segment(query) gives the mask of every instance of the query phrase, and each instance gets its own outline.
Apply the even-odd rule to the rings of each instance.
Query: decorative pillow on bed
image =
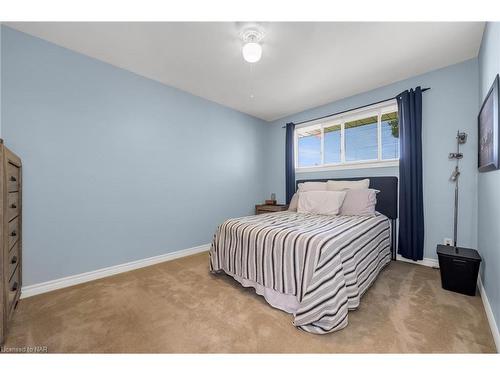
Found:
[[[327,183],[327,190],[332,191],[342,191],[348,189],[368,189],[369,187],[370,180],[368,179],[364,179],[362,180],[351,181],[345,180],[328,180]]]
[[[375,208],[377,201],[376,194],[380,191],[373,189],[350,189],[345,191],[346,195],[340,210],[340,215],[353,216],[375,216]]]
[[[292,198],[289,204],[288,211],[292,211],[296,212],[298,207],[298,205],[299,193],[295,193],[292,197]]]
[[[325,215],[338,215],[343,202],[346,195],[345,191],[309,191],[305,192],[300,192],[298,200],[298,207],[297,212],[302,213],[311,213]]]
[[[298,185],[298,192],[317,191],[324,191],[328,190],[327,187],[327,182],[321,182],[312,181],[308,182],[300,183]]]

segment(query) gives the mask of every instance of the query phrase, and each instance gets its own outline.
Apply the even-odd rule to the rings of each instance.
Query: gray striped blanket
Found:
[[[390,222],[384,215],[378,214],[374,217],[329,216],[291,212],[281,212],[230,219],[219,226],[215,234],[210,252],[210,270],[214,272],[223,271],[252,281],[283,294],[295,295],[300,305],[294,315],[294,325],[299,328],[308,332],[322,334],[342,329],[348,324],[348,310],[357,308],[362,295],[375,280],[379,272],[391,260],[390,243]]]

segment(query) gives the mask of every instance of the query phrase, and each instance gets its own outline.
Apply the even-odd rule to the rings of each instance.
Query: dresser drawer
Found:
[[[19,215],[19,192],[10,192],[12,193],[8,193],[8,197],[7,212],[8,221],[10,221],[14,218]]]
[[[275,212],[287,211],[288,209],[288,205],[277,204],[275,205],[267,205],[263,204],[265,205],[256,205],[255,207],[255,211],[257,215]]]
[[[12,192],[19,191],[19,189],[20,169],[16,166],[8,162],[7,165],[7,190],[8,192]]]
[[[10,250],[12,247],[17,241],[19,237],[19,233],[18,222],[19,220],[17,217],[8,223],[8,234],[7,232],[8,240],[8,249]]]
[[[7,263],[9,271],[8,272],[8,276],[9,280],[11,279],[13,275],[15,270],[20,262],[19,251],[19,240],[13,247],[10,251],[8,255],[8,265]]]
[[[12,311],[11,310],[19,293],[20,289],[20,278],[19,267],[17,267],[13,275],[8,284],[8,292],[7,290],[8,298],[8,311]]]

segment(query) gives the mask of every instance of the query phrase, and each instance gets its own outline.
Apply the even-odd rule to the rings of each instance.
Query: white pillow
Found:
[[[298,192],[293,195],[291,200],[289,204],[288,211],[292,211],[296,212],[297,211],[298,205],[299,194]]]
[[[327,189],[327,183],[325,182],[319,182],[312,181],[308,182],[300,183],[298,185],[298,192],[317,191],[326,191]]]
[[[343,202],[346,195],[346,191],[309,191],[307,192],[301,192],[299,195],[297,212],[302,213],[311,213],[325,215],[338,215]]]
[[[348,189],[368,189],[369,187],[370,180],[368,179],[364,179],[362,180],[351,181],[343,180],[328,180],[327,183],[327,190],[332,191],[340,191]]]
[[[377,201],[376,195],[380,191],[373,189],[348,189],[340,211],[340,215],[353,216],[375,216],[375,209]]]

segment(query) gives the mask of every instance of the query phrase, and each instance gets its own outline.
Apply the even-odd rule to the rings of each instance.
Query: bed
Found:
[[[245,287],[253,287],[270,305],[294,315],[293,323],[297,328],[311,333],[324,334],[342,329],[348,325],[348,311],[359,307],[361,297],[376,279],[382,268],[395,258],[395,235],[393,230],[397,216],[397,177],[370,177],[370,187],[379,190],[375,216],[331,216],[287,211],[232,219],[227,220],[218,227],[214,237],[209,255],[211,273],[223,272],[232,277]],[[300,179],[297,184],[306,181]],[[311,181],[327,181],[323,180],[306,180]]]

